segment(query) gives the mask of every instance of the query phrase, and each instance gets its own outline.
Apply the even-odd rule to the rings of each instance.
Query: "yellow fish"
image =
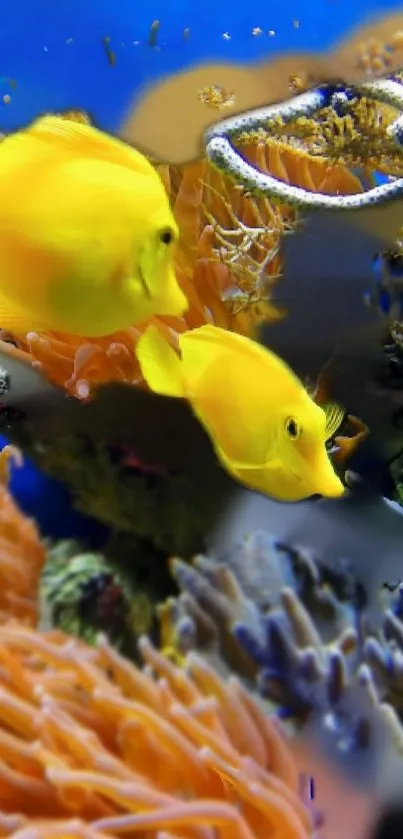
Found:
[[[188,303],[177,282],[173,266],[173,258],[178,231],[162,181],[153,166],[138,151],[86,124],[74,122],[55,116],[44,116],[24,129],[6,137],[0,145],[0,328],[19,333],[34,330],[57,330],[90,337],[107,335],[158,314],[176,316],[186,311]]]
[[[207,431],[220,461],[227,471],[242,484],[282,501],[298,501],[315,494],[331,497],[341,496],[345,489],[335,473],[325,449],[327,415],[311,398],[302,384],[282,360],[273,353],[246,337],[209,325],[179,335],[179,356],[154,325],[148,327],[137,343],[136,352],[143,376],[151,390],[159,394],[188,399],[198,419]]]

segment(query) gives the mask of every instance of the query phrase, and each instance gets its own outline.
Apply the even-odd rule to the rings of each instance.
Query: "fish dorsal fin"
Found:
[[[88,124],[76,122],[56,115],[46,115],[36,120],[25,130],[26,134],[52,143],[53,147],[64,153],[78,156],[96,158],[115,163],[132,169],[143,175],[156,175],[154,168],[143,154],[120,140],[103,132]]]
[[[332,439],[341,426],[346,415],[346,411],[337,401],[331,401],[320,406],[324,412],[326,417],[325,436],[325,440],[328,441]]]
[[[182,334],[179,339],[179,343],[185,365],[191,357],[195,367],[197,362],[198,373],[201,377],[206,369],[211,365],[213,361],[230,353],[234,364],[240,359],[247,359],[254,364],[264,365],[268,375],[270,367],[277,371],[286,371],[294,383],[298,382],[297,377],[284,361],[274,353],[257,342],[249,338],[222,328],[207,324]]]
[[[240,352],[244,355],[247,352],[258,353],[265,361],[267,350],[255,341],[237,333],[228,330],[211,324],[205,324],[205,325],[185,333],[181,337],[181,342],[190,340],[191,341],[203,342],[205,346],[205,352],[208,344],[214,347],[216,353],[219,349],[234,352]]]

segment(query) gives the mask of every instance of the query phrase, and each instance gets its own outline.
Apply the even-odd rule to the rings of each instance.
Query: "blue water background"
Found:
[[[375,15],[401,12],[401,0],[258,0],[252,3],[178,0],[154,0],[147,2],[128,0],[13,0],[2,7],[0,34],[0,96],[9,93],[13,101],[1,108],[0,125],[9,131],[36,116],[38,112],[70,108],[88,109],[104,129],[115,131],[133,99],[148,84],[166,75],[204,60],[253,61],[288,51],[328,49],[358,25],[367,22]],[[157,49],[148,46],[149,25],[157,18],[161,23]],[[110,67],[101,39],[110,37],[110,46],[116,55],[116,65]],[[263,31],[262,37],[254,37],[251,30],[259,26]],[[15,90],[10,89],[9,78],[18,83]],[[189,38],[183,39],[184,28],[190,29]],[[230,40],[222,39],[225,32],[230,33]]]
[[[42,535],[55,539],[77,538],[87,543],[90,547],[97,548],[104,545],[108,530],[97,522],[74,509],[69,491],[59,482],[39,471],[29,459],[24,459],[23,467],[12,467],[10,487],[11,492],[22,510],[29,516],[35,518],[38,527]],[[8,442],[4,436],[0,435],[0,451]]]
[[[112,131],[116,130],[133,102],[151,82],[202,61],[252,61],[277,55],[281,52],[330,48],[357,26],[370,20],[374,15],[401,12],[401,0],[287,0],[257,0],[253,3],[218,3],[214,0],[195,2],[179,0],[155,0],[148,2],[124,0],[13,0],[2,7],[0,34],[0,130],[7,131],[18,128],[40,113],[74,108],[87,110],[102,128]],[[11,489],[23,509],[35,517],[43,533],[55,537],[88,535],[96,542],[102,539],[103,531],[72,509],[68,491],[58,483],[39,473],[28,460],[22,468],[13,470]],[[150,26],[157,19],[161,21],[157,49],[148,45]],[[110,47],[116,55],[115,66],[109,65],[102,40],[110,37]],[[258,38],[251,34],[256,26],[264,32]],[[3,95],[12,97],[8,105],[3,102]],[[183,37],[183,29],[189,29],[188,38]],[[225,32],[232,36],[228,40],[222,37]],[[0,437],[0,448],[7,442]]]

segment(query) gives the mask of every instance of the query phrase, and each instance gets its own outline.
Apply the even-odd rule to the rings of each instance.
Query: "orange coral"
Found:
[[[198,657],[189,658],[187,672],[173,666],[143,638],[139,644],[148,669],[142,671],[123,658],[102,639],[96,650],[57,631],[40,633],[11,622],[0,629],[0,836],[28,839],[115,837],[139,834],[142,839],[214,839],[306,839],[313,834],[312,815],[300,798],[297,769],[281,730],[235,679],[225,682]]]
[[[201,88],[198,92],[198,97],[201,102],[211,108],[217,110],[221,110],[232,106],[235,102],[235,94],[218,85],[211,85],[213,86]]]
[[[171,196],[175,214],[181,233],[176,262],[178,279],[189,300],[189,309],[183,318],[153,318],[154,322],[174,346],[177,334],[208,322],[249,336],[261,321],[277,320],[285,315],[271,300],[272,289],[280,277],[282,266],[280,247],[282,236],[296,227],[295,211],[287,206],[273,206],[267,199],[251,196],[219,174],[205,160],[184,168],[160,167],[159,171]],[[40,367],[49,379],[72,395],[86,399],[98,384],[112,380],[141,384],[141,377],[133,348],[146,323],[126,331],[101,339],[86,339],[54,332],[18,336],[16,341],[19,357]],[[342,194],[361,190],[360,182],[342,165],[329,166],[325,158],[311,155],[307,151],[274,140],[250,141],[243,143],[242,153],[259,168],[281,179],[309,189]],[[1,343],[1,351],[17,352]]]
[[[14,615],[30,625],[34,625],[37,618],[37,598],[40,574],[46,558],[46,553],[34,522],[26,517],[18,508],[7,489],[9,462],[10,458],[16,459],[17,463],[21,462],[21,454],[12,446],[6,446],[0,454],[0,621]]]
[[[256,165],[260,169],[271,174],[278,179],[287,183],[315,192],[331,195],[345,195],[363,192],[363,187],[358,177],[342,164],[330,164],[325,156],[310,154],[301,147],[293,146],[286,142],[281,142],[271,137],[256,144]],[[247,142],[243,142],[241,146],[243,154],[249,157]]]

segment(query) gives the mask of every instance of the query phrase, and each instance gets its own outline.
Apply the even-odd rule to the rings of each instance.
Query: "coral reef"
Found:
[[[403,720],[403,586],[401,581],[397,581],[392,585],[385,586],[382,592],[383,603],[385,610],[385,618],[381,633],[378,637],[369,637],[365,639],[365,656],[381,687],[386,700],[391,703],[398,713],[400,720]],[[400,730],[400,741],[403,749],[403,730]]]
[[[219,561],[199,553],[191,563],[185,560],[204,547],[206,532],[203,503],[212,503],[215,486],[207,498],[206,487],[164,464],[153,469],[109,436],[101,442],[79,432],[37,440],[27,424],[11,424],[10,435],[53,475],[62,476],[75,491],[76,505],[114,528],[103,555],[91,553],[73,541],[44,547],[34,525],[17,509],[7,489],[11,461],[20,462],[20,450],[6,446],[0,459],[0,836],[18,839],[106,839],[139,832],[148,839],[309,839],[317,836],[318,815],[301,796],[299,772],[286,736],[315,728],[327,746],[355,771],[355,754],[379,757],[390,744],[401,768],[403,756],[403,582],[388,582],[383,591],[384,621],[380,631],[371,626],[366,609],[366,594],[345,559],[332,572],[305,546],[284,544],[265,533],[253,532]],[[403,179],[402,158],[396,151],[400,119],[396,119],[396,102],[375,103],[373,93],[384,88],[362,85],[360,97],[343,90],[313,92],[284,119],[279,107],[266,114],[264,129],[237,117],[243,128],[234,145],[251,167],[278,185],[281,202],[240,188],[205,160],[184,167],[160,166],[181,232],[175,267],[190,304],[185,317],[153,320],[174,346],[179,333],[209,321],[242,334],[253,334],[260,323],[285,317],[271,295],[282,274],[281,240],[299,228],[298,208],[288,201],[294,190],[322,199],[364,201],[375,170]],[[1,335],[0,351],[36,368],[82,409],[93,406],[99,385],[112,381],[131,385],[147,398],[133,351],[144,325],[93,342],[62,334]],[[363,67],[373,60],[374,71],[388,56],[369,43],[359,53]],[[397,323],[392,328],[394,358],[402,361],[401,335]],[[343,458],[358,441],[343,434],[337,438]],[[369,430],[356,420],[357,438]],[[88,119],[75,111],[67,119]],[[176,582],[181,594],[169,598]]]
[[[114,645],[128,648],[132,659],[137,656],[135,638],[151,628],[151,598],[130,589],[129,577],[98,555],[85,553],[73,542],[61,543],[45,552],[33,524],[18,511],[4,486],[0,486],[1,536],[0,583],[0,837],[52,839],[57,836],[82,837],[112,837],[145,830],[150,837],[199,837],[228,836],[250,839],[266,836],[306,839],[314,835],[320,817],[306,795],[285,731],[235,678],[224,680],[199,656],[191,653],[177,668],[143,636],[139,641],[140,658],[145,664],[143,670],[121,655],[105,636],[97,636],[97,628],[104,627]],[[8,448],[2,456],[3,473],[13,452]],[[91,645],[72,635],[85,636]],[[42,629],[34,629],[39,617]]]
[[[282,263],[280,249],[282,237],[297,229],[298,220],[294,210],[286,202],[282,205],[274,204],[265,198],[248,194],[214,170],[207,160],[181,167],[160,166],[159,170],[171,198],[181,234],[176,261],[178,279],[189,300],[189,309],[183,318],[156,318],[155,322],[174,345],[176,334],[209,322],[243,334],[253,334],[260,322],[277,320],[286,314],[271,300],[273,287],[281,277]],[[266,174],[302,189],[335,196],[362,193],[362,184],[348,167],[354,163],[350,146],[338,146],[337,159],[331,143],[322,142],[334,125],[333,135],[353,136],[353,147],[357,135],[376,134],[373,159],[367,161],[369,170],[377,162],[382,141],[382,155],[386,150],[374,117],[355,119],[353,132],[348,130],[349,122],[341,132],[337,112],[329,106],[314,120],[299,120],[286,132],[280,120],[275,120],[273,130],[268,126],[256,136],[251,131],[240,138],[242,153],[250,164]],[[84,341],[72,335],[52,333],[11,336],[4,334],[0,349],[36,366],[53,382],[78,399],[89,399],[98,385],[111,380],[123,381],[138,386],[143,384],[133,349],[143,327],[139,327],[101,339]],[[80,116],[73,112],[65,116],[76,119]]]
[[[107,443],[95,443],[79,435],[64,436],[41,440],[40,446],[24,434],[20,424],[10,428],[10,436],[17,441],[34,460],[38,466],[52,476],[65,482],[72,490],[74,507],[100,521],[112,529],[118,541],[125,543],[128,536],[130,543],[123,548],[139,566],[145,556],[150,568],[159,568],[168,555],[179,552],[186,557],[204,549],[206,532],[214,515],[213,503],[220,503],[220,480],[223,492],[229,481],[212,459],[210,480],[201,480],[167,470],[151,472],[139,462],[137,467],[127,466],[124,458],[117,459]],[[212,496],[206,497],[205,492],[216,478],[216,486],[210,486]]]
[[[169,600],[160,609],[162,650],[179,664],[189,650],[200,649],[218,670],[225,665],[243,677],[276,707],[279,715],[294,722],[298,728],[314,721],[321,729],[321,736],[330,738],[339,753],[365,749],[379,737],[387,737],[403,758],[403,736],[402,669],[403,635],[401,585],[398,593],[391,594],[397,601],[394,610],[386,609],[383,629],[377,633],[369,625],[365,610],[365,591],[357,584],[347,561],[340,561],[340,569],[330,572],[309,549],[281,544],[267,534],[256,532],[249,535],[219,562],[200,555],[190,565],[176,558],[171,561],[172,572],[182,592],[178,598]]]
[[[285,316],[272,297],[282,271],[281,245],[284,238],[298,228],[298,216],[294,208],[246,193],[217,171],[205,160],[181,168],[161,166],[160,171],[171,197],[181,234],[176,263],[178,278],[189,299],[189,309],[184,318],[154,319],[157,325],[174,345],[179,332],[210,322],[243,334],[253,334],[261,321],[274,321]],[[192,512],[202,510],[201,492],[180,474],[149,475],[140,463],[131,470],[118,463],[108,444],[114,442],[106,436],[99,446],[84,434],[54,435],[49,439],[41,433],[33,438],[28,425],[10,421],[7,429],[10,439],[31,455],[39,466],[67,483],[72,488],[76,506],[118,530],[150,542],[151,550],[184,555],[203,549],[203,515]],[[13,336],[2,332],[0,347],[4,362],[17,360],[38,370],[65,393],[81,402],[90,401],[101,384],[112,381],[144,388],[133,349],[145,324],[115,335],[87,341],[68,334],[48,333]],[[286,183],[320,194],[338,195],[360,193],[363,188],[361,181],[344,161],[343,156],[351,163],[351,148],[341,150],[336,160],[332,144],[324,145],[321,139],[337,119],[337,113],[328,109],[319,119],[327,129],[316,128],[316,142],[308,142],[311,125],[307,120],[305,134],[300,120],[293,124],[294,140],[277,124],[275,136],[268,130],[257,138],[251,135],[243,138],[242,152],[252,165]],[[360,133],[365,120],[354,117],[355,130]],[[72,112],[66,118],[87,120],[87,116]]]
[[[352,211],[394,200],[403,194],[403,178],[398,176],[394,180],[380,186],[372,186],[364,192],[346,196],[318,194],[315,190],[290,185],[253,165],[241,155],[231,141],[241,141],[246,135],[275,134],[279,127],[292,134],[292,125],[297,119],[308,132],[312,131],[319,150],[323,152],[324,143],[333,147],[333,157],[340,158],[344,148],[347,152],[346,159],[364,160],[372,164],[380,160],[382,169],[388,167],[388,174],[393,174],[393,168],[401,169],[401,150],[403,138],[403,86],[396,80],[365,82],[359,86],[327,85],[276,105],[229,118],[215,124],[205,135],[206,155],[215,167],[256,196],[262,196],[301,208]],[[382,108],[376,120],[367,103],[366,98],[389,105],[389,121],[385,119],[386,111]],[[310,127],[308,119],[313,116],[323,125],[323,131]],[[348,105],[351,99],[355,100],[355,125]],[[370,128],[370,142],[367,129],[364,133],[357,130],[364,117],[365,128]],[[384,149],[379,148],[379,136],[384,138]],[[326,115],[321,119],[319,115],[324,109]],[[350,142],[345,143],[346,136]]]
[[[332,178],[335,164],[342,164],[344,171],[338,175],[344,175],[347,187],[351,184],[351,193],[364,191],[358,176],[353,176],[348,170],[358,168],[363,169],[370,173],[376,171],[397,177],[403,175],[403,166],[401,152],[388,131],[390,125],[397,112],[367,97],[346,97],[336,108],[330,105],[321,109],[315,116],[298,117],[288,123],[278,116],[269,129],[241,134],[236,144],[242,150],[244,141],[264,142],[275,148],[281,138],[288,149],[294,150],[299,148],[326,163],[328,177]],[[269,167],[268,171],[280,180],[284,180],[280,172]],[[309,182],[302,183],[296,178],[293,185],[309,189]],[[318,191],[331,194],[326,181]],[[350,194],[346,188],[345,194]]]
[[[0,835],[18,836],[28,827],[37,837],[70,836],[119,835],[122,831],[147,829],[154,836],[165,830],[170,836],[206,834],[206,824],[242,837],[266,836],[269,829],[283,838],[316,836],[314,812],[300,800],[298,772],[270,710],[294,722],[299,730],[319,718],[330,749],[335,743],[343,766],[358,751],[379,754],[378,743],[392,744],[397,755],[403,755],[401,658],[403,650],[402,585],[388,587],[383,633],[373,634],[365,622],[365,593],[358,588],[346,561],[340,563],[340,570],[327,571],[309,551],[280,544],[265,534],[253,533],[218,563],[200,556],[192,566],[176,559],[171,562],[173,574],[185,592],[160,608],[161,655],[144,637],[139,642],[146,669],[135,667],[136,639],[145,630],[155,633],[150,606],[156,595],[132,587],[133,569],[120,572],[119,564],[81,550],[72,542],[51,548],[41,576],[41,632],[13,620],[14,615],[21,619],[18,576],[9,580],[7,595],[8,610],[0,611]],[[23,620],[34,626],[36,609],[22,612]],[[6,568],[11,548],[5,547],[0,568]],[[88,639],[74,641],[60,627]],[[263,698],[258,704],[250,687],[256,686]],[[99,628],[106,630],[109,638],[96,636]]]
[[[246,192],[204,160],[182,167],[160,166],[160,172],[170,195],[181,233],[176,262],[178,278],[189,299],[189,310],[183,318],[154,321],[174,345],[180,332],[210,322],[243,334],[253,334],[261,321],[274,321],[286,316],[274,300],[276,283],[282,278],[282,239],[298,230],[299,220],[295,207]],[[179,470],[167,468],[151,472],[141,460],[132,468],[137,449],[116,456],[108,435],[99,443],[85,433],[53,434],[49,437],[33,432],[29,424],[10,421],[7,430],[11,440],[32,456],[38,466],[72,487],[75,505],[131,539],[131,556],[145,555],[154,569],[164,557],[177,553],[186,558],[203,549],[206,530],[205,489],[198,474],[190,479]],[[363,182],[375,168],[399,174],[387,128],[395,114],[384,105],[376,105],[366,97],[348,99],[340,116],[340,100],[324,103],[319,92],[321,108],[316,116],[297,116],[288,124],[280,115],[257,134],[249,130],[239,138],[239,149],[252,166],[281,182],[320,196],[363,195]],[[112,336],[86,341],[74,336],[50,333],[13,336],[2,332],[0,348],[4,361],[16,359],[35,368],[73,399],[64,402],[91,402],[100,385],[112,381],[133,386],[139,393],[144,387],[133,349],[145,324]],[[220,482],[221,476],[215,466],[208,484],[208,490]],[[72,111],[65,118],[88,120],[88,116]],[[352,171],[359,164],[366,175]]]
[[[403,22],[401,11],[388,15],[371,15],[365,24],[344,33],[342,42],[337,38],[331,49],[320,53],[305,50],[302,33],[298,33],[295,44],[296,52],[290,51],[291,42],[287,42],[287,49],[284,55],[278,42],[275,50],[269,50],[265,60],[257,59],[255,63],[238,64],[231,62],[203,62],[181,73],[175,73],[150,86],[140,101],[135,100],[122,128],[122,136],[131,143],[149,151],[154,158],[176,164],[197,159],[202,152],[201,136],[216,122],[218,114],[200,100],[199,91],[207,88],[218,87],[232,93],[233,101],[226,110],[231,117],[286,100],[289,95],[290,81],[301,78],[302,85],[311,88],[326,81],[343,80],[349,84],[365,81],[382,73],[383,65],[388,73],[396,72],[402,65],[403,40],[402,36]],[[303,30],[307,30],[318,23],[316,11],[311,7],[310,24],[304,14],[305,7],[298,6]],[[321,23],[326,28],[332,17],[333,8],[326,5]],[[157,123],[160,130],[154,131]]]
[[[176,267],[180,282],[189,299],[189,310],[183,319],[154,320],[174,344],[176,334],[209,321],[244,334],[250,334],[262,320],[277,320],[285,314],[270,299],[272,289],[280,277],[282,264],[280,250],[282,237],[295,229],[297,220],[294,210],[246,195],[204,161],[184,168],[161,167],[160,171],[172,199],[181,234]],[[201,491],[180,474],[149,474],[139,465],[134,469],[125,468],[125,458],[116,459],[108,444],[114,441],[105,438],[101,444],[94,443],[84,435],[53,435],[52,440],[30,435],[29,424],[10,422],[7,432],[15,443],[32,456],[39,466],[72,487],[76,506],[142,543],[148,540],[150,554],[162,552],[166,555],[177,552],[186,557],[203,548],[205,524]],[[16,359],[39,370],[65,392],[81,401],[90,400],[100,384],[113,380],[139,387],[143,386],[134,351],[141,329],[134,329],[101,339],[85,341],[74,336],[53,333],[13,336],[3,333],[0,349],[4,358]],[[250,143],[245,152],[251,162],[307,187],[334,193],[352,192],[359,188],[358,179],[340,163],[329,169],[328,160],[301,148],[292,148],[280,138],[276,144]],[[66,118],[81,119],[79,114],[71,113]]]
[[[205,538],[234,489],[234,484],[219,465],[206,435],[185,403],[157,399],[142,389],[113,383],[101,389],[93,400],[84,403],[74,399],[67,400],[62,391],[43,382],[40,375],[13,360],[8,367],[12,378],[11,398],[16,401],[0,411],[1,431],[25,452],[37,467],[71,487],[71,503],[81,511],[94,517],[114,533],[133,563],[158,570],[166,557],[175,552],[186,557],[205,549]]]
[[[283,839],[307,839],[314,834],[316,821],[312,806],[300,799],[298,770],[281,730],[237,680],[223,681],[196,655],[189,656],[186,672],[173,666],[143,637],[139,645],[146,667],[145,671],[130,664],[101,639],[95,649],[58,631],[39,633],[12,622],[0,627],[0,814],[0,835],[5,837],[47,839],[68,835],[72,839],[98,839],[142,832],[150,837],[229,837],[247,839],[270,836]]]
[[[48,550],[46,561],[40,580],[41,626],[47,628],[56,626],[65,632],[82,638],[93,644],[99,632],[103,632],[108,639],[116,648],[133,656],[137,640],[143,634],[151,634],[154,622],[154,603],[160,593],[151,588],[150,584],[139,587],[138,582],[133,586],[133,576],[125,563],[110,562],[102,555],[83,551],[77,543],[71,540],[58,543]]]
[[[44,443],[39,455],[34,451],[36,462],[50,474],[65,481],[73,489],[75,507],[90,515],[121,533],[132,535],[132,555],[147,551],[150,564],[156,554],[160,563],[163,556],[182,549],[187,557],[204,543],[202,506],[198,504],[200,493],[183,477],[169,473],[151,475],[141,468],[131,469],[119,464],[107,445],[93,445],[83,438],[74,436]]]

